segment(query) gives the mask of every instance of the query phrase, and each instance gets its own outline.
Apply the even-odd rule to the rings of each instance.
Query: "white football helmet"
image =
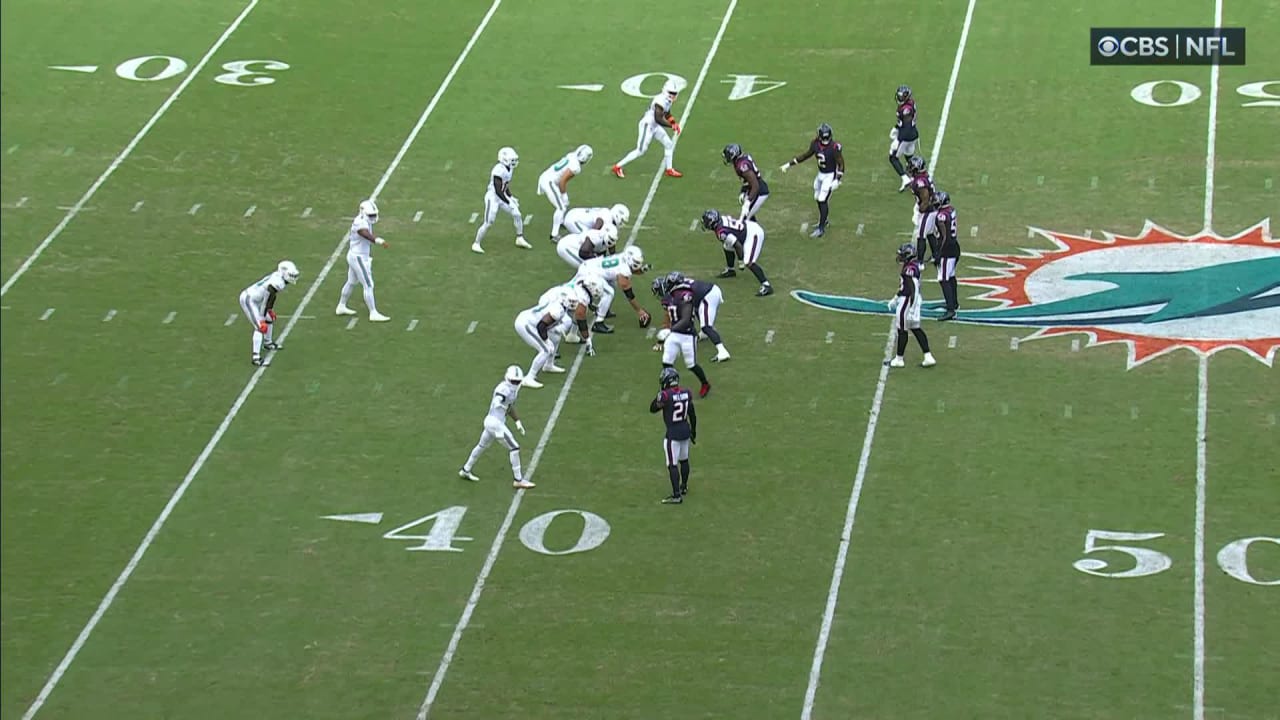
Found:
[[[565,310],[572,312],[576,310],[580,304],[579,299],[575,293],[569,292],[564,292],[561,297],[561,303]]]
[[[629,209],[623,204],[619,203],[614,205],[610,208],[610,214],[614,224],[618,226],[622,226],[629,221],[630,217]]]
[[[677,95],[680,89],[673,79],[669,79],[664,83],[663,92],[670,95]]]
[[[585,164],[591,160],[593,156],[593,150],[590,145],[583,144],[578,147],[575,152],[577,158],[580,163]]]
[[[619,231],[617,226],[613,224],[606,224],[603,230],[607,239],[607,246],[611,248],[615,247],[619,238]]]
[[[518,165],[519,157],[514,148],[508,147],[502,147],[498,152],[497,159],[499,163],[508,169],[513,169]]]
[[[625,249],[622,254],[628,265],[633,272],[644,272],[647,268],[647,264],[645,263],[642,250],[637,246],[633,245]]]
[[[591,298],[593,304],[598,305],[605,292],[604,283],[602,279],[598,276],[593,274],[588,274],[579,279],[579,283],[588,293]]]
[[[359,206],[359,213],[369,219],[371,223],[377,222],[379,214],[378,207],[373,199],[367,199],[369,200],[362,201]]]
[[[283,260],[278,264],[277,271],[283,278],[287,284],[295,284],[299,277],[299,271],[294,263],[289,260]]]
[[[504,379],[508,382],[514,384],[520,384],[525,376],[520,366],[514,365],[510,365],[505,372]]]

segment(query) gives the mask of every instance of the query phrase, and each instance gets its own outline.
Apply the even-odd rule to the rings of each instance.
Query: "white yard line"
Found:
[[[436,671],[417,715],[417,720],[427,720],[458,650],[462,637],[469,624],[522,501],[525,491],[521,490],[514,493],[510,506],[478,574],[470,595]],[[578,352],[534,451],[525,478],[532,478],[585,356],[585,345]],[[680,121],[681,127],[685,126],[736,8],[738,0],[730,1],[691,92]],[[628,238],[625,247],[632,247],[643,221],[650,209],[663,175],[661,167],[655,174]],[[678,144],[681,134],[674,139]]]
[[[266,367],[259,367],[253,373],[210,439],[149,529],[132,556],[103,598],[90,618],[21,719],[31,720],[45,703],[136,569],[172,513],[223,437],[264,374]],[[378,182],[370,196],[376,198],[385,187],[412,145],[503,0],[495,0],[481,21]],[[346,244],[345,235],[308,289],[277,340],[282,344],[291,332],[340,256]],[[254,0],[236,23],[256,4]],[[199,70],[199,64],[188,77],[193,77]]]
[[[257,5],[259,0],[251,0],[202,57],[186,74],[180,83],[106,169],[93,183],[81,198],[71,207],[63,218],[0,288],[0,296],[5,295],[18,280],[27,272],[46,249],[50,246],[103,185],[122,164],[200,73],[210,60]]]
[[[868,419],[866,430],[835,561],[825,607],[814,652],[801,714],[802,720],[812,720],[825,653],[830,637],[861,493],[865,479],[889,373],[887,362],[894,349],[895,335],[892,322],[885,348],[885,364],[880,369]],[[977,0],[969,1],[941,113],[930,161],[930,174],[935,172],[943,141],[965,48]]]

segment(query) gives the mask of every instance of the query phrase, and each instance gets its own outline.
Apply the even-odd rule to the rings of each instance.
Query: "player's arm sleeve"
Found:
[[[268,295],[265,306],[265,311],[272,311],[276,298],[277,294],[276,288],[268,286]]]
[[[841,149],[836,149],[836,178],[841,180],[845,170],[845,163]]]
[[[505,202],[509,202],[510,198],[510,194],[504,191],[503,183],[500,177],[495,174],[492,179],[493,188],[497,196]]]
[[[754,200],[758,197],[760,190],[760,180],[758,174],[752,173],[747,176],[746,183],[750,197]]]
[[[663,109],[660,104],[654,103],[652,107],[654,122],[659,125],[668,128],[672,127],[670,121],[670,114]]]
[[[371,229],[366,227],[362,227],[356,233],[370,242],[375,242],[377,237],[373,234]]]
[[[541,339],[545,340],[549,339],[549,328],[556,322],[548,320],[549,315],[544,315],[538,322],[536,328]]]
[[[650,413],[656,413],[661,410],[661,406],[659,402],[662,396],[661,392],[651,401],[650,408]]]
[[[696,439],[697,429],[697,421],[695,409],[695,405],[690,398],[688,410],[688,416],[690,424],[691,434],[691,439]]]
[[[802,154],[794,156],[789,164],[792,165],[796,165],[804,162],[815,154],[811,145],[811,147]]]

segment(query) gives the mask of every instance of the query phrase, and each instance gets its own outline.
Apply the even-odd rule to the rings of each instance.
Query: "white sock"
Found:
[[[509,458],[513,473],[514,478],[517,482],[522,479],[522,473],[520,453],[518,448],[509,452]]]
[[[482,224],[478,227],[475,238],[475,244],[479,245],[482,241],[490,226],[491,225],[487,224]]]
[[[633,149],[622,159],[618,161],[617,166],[622,167],[639,158],[642,154],[639,150]]]
[[[543,368],[549,360],[553,359],[553,354],[539,352],[535,357],[526,376],[536,379],[538,374]]]
[[[253,334],[252,345],[254,358],[260,356],[263,343],[264,335],[256,329]]]
[[[673,157],[674,147],[666,148],[664,155],[664,170],[672,169],[673,165]]]
[[[481,445],[477,444],[473,449],[462,469],[467,472],[471,472],[472,469],[485,449]]]
[[[557,209],[554,214],[553,221],[552,236],[558,235],[562,227],[564,221],[565,211],[563,210]]]
[[[522,216],[517,212],[512,213],[517,236],[523,236],[524,232],[524,221]]]
[[[372,287],[365,287],[363,290],[363,298],[370,313],[377,313],[376,304]]]
[[[727,354],[727,350],[723,344],[722,343],[715,346],[718,352]]]
[[[346,306],[353,290],[356,286],[356,284],[349,280],[343,286],[340,297],[340,306]]]
[[[272,322],[268,322],[267,327],[267,331],[264,337],[265,343],[269,344],[273,342],[273,337],[274,325]]]

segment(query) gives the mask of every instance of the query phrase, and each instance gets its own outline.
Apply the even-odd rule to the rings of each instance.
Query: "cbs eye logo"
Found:
[[[1098,52],[1104,57],[1108,58],[1113,57],[1120,52],[1120,42],[1113,36],[1104,36],[1098,40],[1097,45]]]

